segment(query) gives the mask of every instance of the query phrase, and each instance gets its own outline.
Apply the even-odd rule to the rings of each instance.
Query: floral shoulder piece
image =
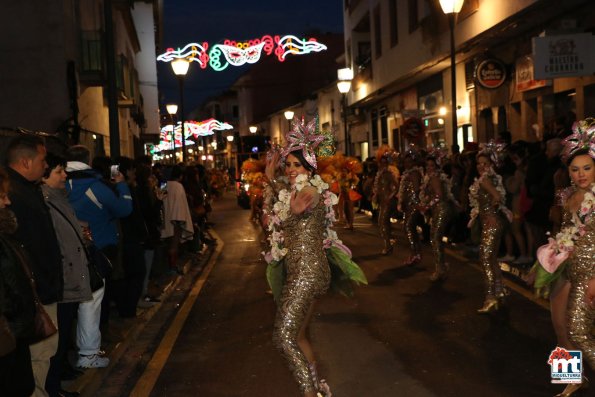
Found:
[[[332,207],[338,203],[338,197],[329,190],[329,186],[319,175],[315,175],[309,179],[307,175],[298,175],[295,185],[291,188],[287,188],[280,190],[277,196],[272,198],[272,211],[268,225],[270,249],[268,252],[262,252],[267,263],[276,262],[280,262],[287,254],[288,250],[284,246],[284,237],[283,224],[291,215],[290,202],[292,193],[300,191],[306,187],[312,187],[316,189],[325,207],[325,218],[326,226],[323,245],[328,248],[334,245],[339,247],[343,246],[332,226],[335,221],[335,213]]]
[[[479,214],[479,208],[478,195],[481,188],[481,183],[488,178],[492,180],[494,186],[500,195],[500,200],[498,204],[498,209],[505,215],[510,223],[512,220],[512,212],[505,206],[506,192],[502,181],[502,177],[495,172],[491,167],[490,169],[478,178],[475,178],[474,183],[470,186],[469,193],[469,203],[471,207],[470,218],[468,225],[469,228],[473,223]]]

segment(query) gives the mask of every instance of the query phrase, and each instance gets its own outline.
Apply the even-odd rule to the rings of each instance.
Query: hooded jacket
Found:
[[[77,219],[88,223],[95,244],[99,249],[118,244],[119,237],[118,232],[117,219],[127,216],[132,212],[132,199],[128,185],[124,182],[115,184],[114,190],[103,181],[101,176],[87,165],[79,162],[68,162],[67,169],[68,179],[66,186],[69,201],[75,212]]]

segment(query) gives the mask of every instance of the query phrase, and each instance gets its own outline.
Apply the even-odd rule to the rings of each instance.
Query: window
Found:
[[[375,54],[376,58],[381,57],[382,53],[382,45],[381,26],[381,22],[380,5],[377,5],[374,10],[374,34],[375,50]]]
[[[81,43],[82,47],[81,52],[81,72],[99,72],[103,71],[102,42],[101,32],[97,31],[81,31]]]
[[[390,44],[392,48],[398,44],[398,17],[397,4],[397,0],[388,0],[389,4],[390,31]]]
[[[418,0],[409,0],[408,3],[409,28],[409,33],[411,33],[416,30],[419,26],[419,22],[418,17],[419,14],[418,9]]]
[[[388,144],[388,119],[387,121],[388,115],[387,109],[388,108],[384,107],[379,110],[380,121],[381,143],[384,144]]]
[[[378,143],[379,143],[378,134],[378,113],[376,110],[372,110],[371,115],[371,122],[372,146],[375,148],[379,146]]]

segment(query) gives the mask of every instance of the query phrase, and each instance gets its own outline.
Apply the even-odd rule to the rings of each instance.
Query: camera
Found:
[[[112,180],[116,178],[116,176],[120,173],[119,169],[119,165],[112,165],[110,168],[110,172],[111,178]]]

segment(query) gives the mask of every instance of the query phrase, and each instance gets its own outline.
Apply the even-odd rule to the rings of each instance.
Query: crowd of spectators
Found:
[[[200,164],[165,166],[153,164],[150,156],[109,158],[102,155],[92,158],[88,148],[78,145],[48,152],[43,138],[33,135],[18,135],[9,142],[5,154],[6,164],[0,170],[0,390],[10,396],[46,396],[55,397],[78,395],[62,389],[61,382],[82,375],[81,369],[106,367],[110,364],[101,344],[108,338],[115,342],[124,335],[116,331],[126,322],[136,321],[138,307],[145,307],[159,302],[159,289],[151,290],[151,281],[158,277],[183,275],[182,257],[197,260],[213,240],[208,233],[211,191],[208,172]],[[36,326],[36,318],[47,313],[59,330],[52,335],[42,334]],[[29,269],[34,281],[28,280]],[[70,360],[72,349],[76,359]]]

